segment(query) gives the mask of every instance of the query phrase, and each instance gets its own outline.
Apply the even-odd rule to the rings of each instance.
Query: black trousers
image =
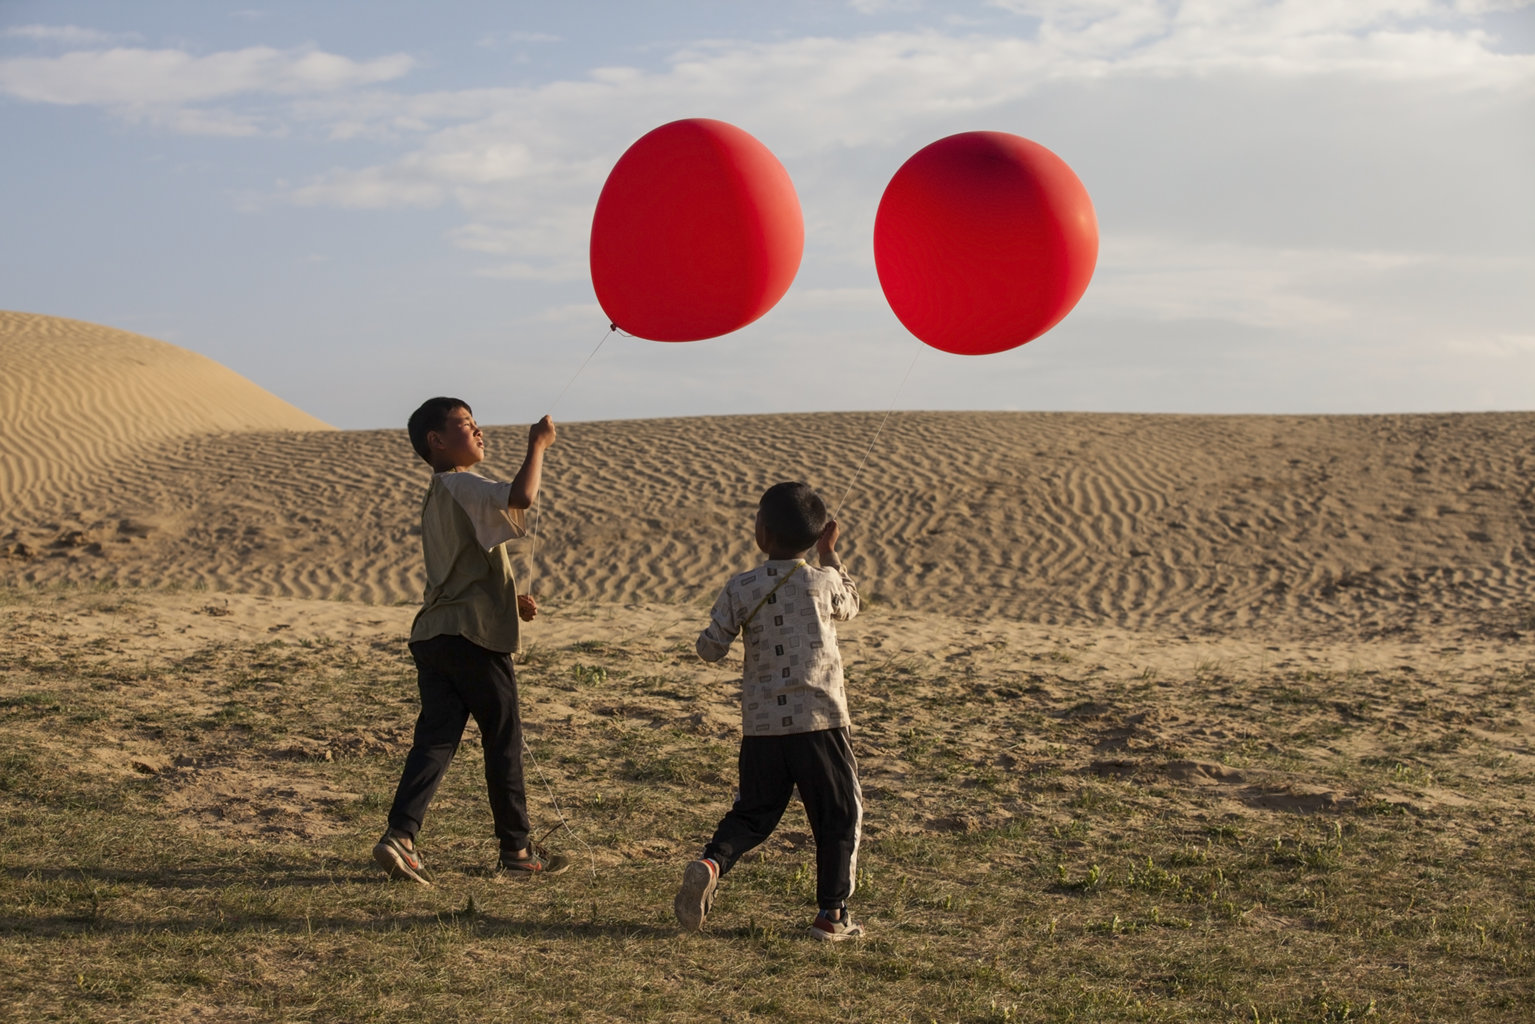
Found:
[[[409,644],[417,667],[421,705],[414,736],[388,820],[390,827],[414,836],[420,831],[428,806],[459,745],[470,714],[474,717],[481,735],[487,787],[496,835],[504,852],[525,848],[530,831],[523,774],[522,731],[517,687],[510,655],[490,651],[460,636],[447,635]]]
[[[743,736],[739,758],[739,794],[732,808],[720,822],[703,855],[718,862],[723,876],[741,856],[767,839],[779,822],[797,785],[816,844],[818,906],[824,909],[839,908],[854,891],[862,815],[861,791],[848,728],[844,728],[781,736]]]

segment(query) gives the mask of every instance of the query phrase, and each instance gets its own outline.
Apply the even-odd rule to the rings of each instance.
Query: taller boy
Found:
[[[532,596],[518,596],[505,543],[526,534],[524,511],[532,505],[540,487],[544,451],[555,442],[556,430],[547,416],[530,428],[525,460],[511,483],[489,481],[470,470],[484,459],[485,441],[467,402],[440,396],[427,401],[410,416],[407,429],[413,447],[434,473],[422,507],[421,531],[426,573],[425,602],[414,620],[409,646],[418,671],[421,708],[385,833],[373,849],[374,859],[392,876],[431,884],[416,842],[429,804],[461,740],[469,716],[473,714],[481,735],[489,800],[500,851],[497,870],[520,877],[539,872],[553,874],[568,868],[568,859],[532,847],[523,775],[520,707],[511,656],[519,647],[519,619],[531,620],[538,610]]]

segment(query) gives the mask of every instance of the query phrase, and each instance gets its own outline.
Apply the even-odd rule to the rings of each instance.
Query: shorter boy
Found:
[[[742,725],[738,796],[698,859],[688,864],[673,906],[679,923],[689,931],[702,929],[720,877],[773,832],[797,786],[816,842],[818,913],[809,930],[817,939],[837,941],[860,937],[864,932],[849,916],[845,902],[854,890],[862,814],[861,792],[852,749],[842,666],[833,622],[851,619],[861,607],[855,584],[835,554],[839,525],[829,518],[824,502],[806,483],[782,482],[771,487],[761,496],[755,522],[755,540],[769,561],[728,581],[713,607],[710,625],[700,634],[695,648],[705,661],[723,659],[738,632],[743,638]],[[817,549],[819,567],[804,561],[812,545]]]
[[[518,595],[505,543],[526,534],[524,511],[532,505],[540,489],[544,452],[556,439],[556,429],[547,416],[530,428],[525,459],[511,483],[492,482],[471,470],[484,459],[485,441],[468,404],[456,398],[440,397],[427,400],[408,419],[411,445],[434,472],[420,512],[426,579],[423,605],[414,621],[408,644],[418,672],[421,707],[383,837],[373,847],[374,860],[392,877],[432,884],[416,842],[426,811],[473,715],[479,727],[489,801],[499,846],[498,877],[524,878],[534,874],[557,874],[568,868],[568,858],[531,844],[522,762],[523,742],[518,692],[511,656],[520,647],[519,619],[531,620],[538,611],[531,595]]]

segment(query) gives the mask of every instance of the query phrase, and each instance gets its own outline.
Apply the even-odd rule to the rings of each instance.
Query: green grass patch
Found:
[[[670,907],[680,872],[730,803],[737,741],[720,668],[690,661],[675,635],[537,647],[519,666],[529,726],[530,804],[541,827],[570,822],[548,840],[577,859],[562,877],[498,883],[476,733],[472,725],[420,839],[440,883],[432,888],[385,882],[368,857],[392,795],[415,713],[414,674],[399,638],[359,632],[329,640],[257,639],[232,629],[195,644],[135,640],[139,611],[154,595],[5,591],[0,612],[13,648],[0,672],[0,989],[13,1019],[32,1021],[814,1020],[903,1021],[1523,1021],[1535,999],[1533,766],[1512,725],[1535,716],[1530,672],[1459,670],[1440,695],[1388,672],[1252,672],[1231,661],[1115,677],[1047,639],[1033,653],[978,643],[964,672],[919,654],[849,661],[867,816],[854,907],[869,933],[859,944],[817,944],[805,932],[814,910],[815,845],[797,802],[772,837],[724,880],[706,934],[679,934]],[[89,603],[92,616],[118,616],[118,640],[74,643],[57,616]],[[1020,658],[1079,673],[1017,672]],[[163,631],[174,612],[155,606]]]

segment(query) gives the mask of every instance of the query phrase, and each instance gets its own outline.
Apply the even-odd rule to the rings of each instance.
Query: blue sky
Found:
[[[210,356],[320,418],[347,429],[397,426],[423,396],[461,394],[487,423],[732,413],[904,408],[1234,413],[1397,412],[1535,408],[1535,4],[1521,0],[946,0],[599,3],[257,3],[0,0],[0,308],[79,318],[150,335]],[[1093,197],[1101,232],[1098,272],[1075,311],[1049,334],[1010,352],[971,358],[927,349],[902,329],[880,293],[870,240],[882,188],[905,159],[936,138],[967,130],[1011,131],[1051,148],[1072,166]],[[717,117],[756,135],[789,169],[806,218],[806,254],[789,294],[760,321],[723,338],[676,345],[610,337],[586,270],[591,211],[609,169],[635,138],[681,117]]]

